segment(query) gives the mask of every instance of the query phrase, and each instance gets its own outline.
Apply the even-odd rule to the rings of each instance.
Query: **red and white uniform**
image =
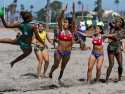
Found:
[[[96,39],[95,35],[93,35],[92,42],[94,45],[103,45],[102,34],[99,34],[101,35],[97,38],[99,39]]]
[[[64,34],[65,31],[63,29],[62,31],[59,35],[59,39],[61,40],[68,41],[72,41],[73,40],[73,36],[71,32],[69,30],[67,35]]]

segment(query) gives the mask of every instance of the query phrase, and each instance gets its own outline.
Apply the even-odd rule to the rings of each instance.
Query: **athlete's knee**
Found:
[[[88,72],[91,72],[92,70],[92,68],[88,68]]]
[[[114,65],[115,64],[110,62],[109,67],[112,68],[113,68]]]
[[[101,71],[101,67],[97,67],[97,72],[100,72]]]
[[[53,65],[53,68],[56,69],[58,68],[58,65]]]
[[[118,73],[121,75],[123,71],[123,67],[121,66],[119,66],[118,69]]]

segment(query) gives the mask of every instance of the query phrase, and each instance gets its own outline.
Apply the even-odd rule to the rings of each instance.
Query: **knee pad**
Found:
[[[123,68],[124,67],[120,66],[118,68],[118,72],[121,76],[123,69]]]

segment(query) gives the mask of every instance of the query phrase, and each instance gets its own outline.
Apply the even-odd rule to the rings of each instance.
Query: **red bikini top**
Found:
[[[93,35],[92,43],[95,45],[103,45],[102,35],[100,34],[99,38],[97,39],[94,38],[97,36]]]
[[[59,39],[62,40],[67,41],[71,41],[73,38],[73,36],[71,32],[69,30],[67,35],[64,34],[65,31],[63,29],[62,31],[59,35]]]

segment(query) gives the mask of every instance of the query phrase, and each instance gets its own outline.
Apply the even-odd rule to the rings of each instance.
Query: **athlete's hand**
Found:
[[[122,34],[123,32],[119,30],[118,29],[118,34]]]
[[[37,46],[40,46],[40,43],[36,43]]]
[[[45,43],[44,45],[46,48],[47,50],[48,48],[48,47]]]
[[[3,18],[4,16],[5,15],[0,15],[0,18]]]
[[[75,8],[75,3],[73,1],[72,6],[73,11]]]
[[[66,11],[67,9],[68,3],[62,10]]]

